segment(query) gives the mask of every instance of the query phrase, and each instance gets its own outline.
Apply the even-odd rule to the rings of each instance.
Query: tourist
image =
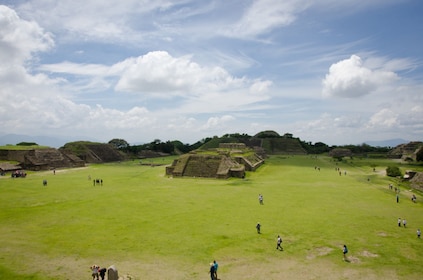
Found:
[[[210,274],[211,280],[215,280],[215,268],[214,263],[210,263],[210,272],[209,270]]]
[[[91,266],[90,268],[92,272],[92,278],[93,280],[95,279],[99,280],[99,266],[95,265]]]
[[[102,268],[100,269],[99,270],[99,274],[102,280],[106,279],[105,278],[105,276],[107,269],[106,268]]]
[[[343,258],[345,262],[347,259],[346,254],[348,253],[348,249],[346,245],[343,245]]]
[[[215,259],[213,262],[214,267],[214,271],[215,279],[217,280],[218,279],[217,272],[218,268],[218,264]]]
[[[277,245],[276,249],[278,249],[282,251],[283,251],[283,249],[281,245],[282,241],[282,237],[281,239],[280,235],[278,235],[277,240]]]

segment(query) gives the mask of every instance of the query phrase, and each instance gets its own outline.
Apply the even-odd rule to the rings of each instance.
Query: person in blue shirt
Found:
[[[348,253],[348,249],[346,245],[343,245],[343,257],[345,262],[347,259],[346,254]]]
[[[219,278],[217,276],[218,264],[215,259],[213,262],[214,268],[214,272],[215,278],[216,280]]]

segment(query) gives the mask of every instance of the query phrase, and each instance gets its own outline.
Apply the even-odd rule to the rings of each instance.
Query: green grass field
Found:
[[[104,267],[114,265],[124,279],[208,279],[209,263],[215,259],[219,262],[218,279],[419,279],[423,274],[423,241],[416,237],[417,228],[423,229],[423,199],[422,194],[410,191],[406,184],[385,176],[383,171],[391,163],[387,160],[356,159],[336,164],[329,157],[291,156],[273,156],[256,172],[246,174],[247,178],[223,180],[167,177],[163,166],[145,166],[136,161],[89,166],[85,168],[57,170],[55,175],[51,172],[29,172],[27,178],[0,177],[0,241],[0,279],[91,279],[89,267],[94,263]],[[395,193],[387,187],[391,183],[400,188],[400,202],[396,203]],[[282,235],[284,251],[275,250],[277,234]],[[342,244],[349,247],[348,262],[342,260]],[[396,226],[399,217],[408,219],[408,228]],[[171,164],[173,157],[150,160],[156,163]],[[422,166],[401,166],[401,170],[410,169],[422,171]],[[103,178],[103,186],[92,186],[95,178]],[[255,226],[258,221],[262,224],[261,234],[257,234]],[[258,203],[259,192],[264,195],[264,206]],[[417,203],[412,203],[410,198],[413,193],[417,195]],[[43,188],[42,179],[48,179],[48,186]],[[343,174],[334,170],[339,167]]]

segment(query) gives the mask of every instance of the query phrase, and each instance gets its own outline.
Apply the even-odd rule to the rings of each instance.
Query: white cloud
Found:
[[[367,128],[372,128],[377,127],[382,128],[380,127],[387,128],[391,128],[399,125],[398,116],[396,113],[389,109],[383,109],[379,111],[372,115],[367,125]]]
[[[51,49],[54,45],[53,37],[50,33],[46,32],[36,23],[23,20],[17,15],[15,11],[6,6],[0,5],[0,62],[1,60],[0,68],[7,68],[24,63],[27,60],[31,58],[34,53]]]
[[[217,117],[210,117],[207,121],[207,123],[202,126],[201,129],[204,130],[208,130],[206,131],[212,130],[218,128],[226,128],[228,123],[236,119],[233,116],[229,115],[223,115],[225,116]]]
[[[331,65],[328,73],[323,81],[323,96],[328,97],[335,96],[340,97],[353,98],[367,95],[375,91],[380,87],[390,83],[398,78],[396,73],[382,70],[375,70],[365,67],[360,57],[356,55],[352,55],[349,59],[346,59]]]
[[[272,82],[270,81],[256,80],[252,81],[244,77],[240,78],[233,77],[224,69],[220,67],[212,67],[202,66],[191,60],[191,57],[187,56],[176,58],[164,51],[157,51],[148,53],[135,59],[130,59],[118,65],[125,65],[122,75],[115,88],[118,91],[141,93],[145,94],[148,93],[152,96],[161,97],[182,96],[185,98],[193,97],[212,98],[219,98],[219,95],[225,95],[229,92],[244,90],[246,95],[250,92],[252,94],[264,96]]]
[[[143,20],[143,16],[147,13],[155,11],[159,12],[167,10],[174,6],[186,2],[178,0],[173,1],[165,0],[158,0],[154,1],[144,0],[133,0],[117,1],[112,4],[106,1],[91,0],[87,0],[83,2],[70,0],[53,1],[41,0],[31,0],[17,6],[17,10],[25,17],[36,21],[40,23],[45,27],[62,36],[67,36],[69,40],[81,39],[89,41],[106,41],[111,40],[123,42],[127,40],[135,39],[144,36],[136,31],[137,27],[141,30],[148,30],[154,27]],[[140,21],[146,24],[138,27],[135,24]]]
[[[283,1],[277,0],[258,0],[252,2],[252,5],[247,8],[241,19],[225,32],[223,33],[232,37],[238,37],[249,38],[265,34],[274,29],[286,26],[290,24],[296,20],[297,14],[304,10],[308,7],[308,1],[288,0]]]
[[[51,64],[45,64],[38,67],[39,70],[57,73],[63,73],[76,75],[93,76],[107,76],[111,68],[104,65],[96,64],[79,64],[66,61],[61,63]]]
[[[113,5],[99,0],[76,1],[27,0],[12,3],[18,12],[0,5],[0,97],[5,101],[0,104],[3,133],[22,133],[80,135],[108,140],[117,137],[137,142],[157,138],[196,141],[201,138],[233,132],[254,134],[265,129],[293,133],[305,140],[315,140],[340,144],[384,136],[413,135],[420,139],[423,132],[422,115],[421,59],[411,43],[418,40],[405,40],[399,53],[389,44],[350,25],[347,31],[335,23],[352,23],[360,16],[359,9],[369,13],[380,5],[384,8],[399,0],[376,0],[359,3],[355,0],[289,1],[266,0],[258,1],[212,1],[206,4],[190,0],[135,0],[121,1]],[[322,84],[324,97],[349,97],[348,101],[336,98],[321,99]],[[383,18],[378,18],[388,31],[391,23]],[[271,44],[264,44],[256,39],[271,40]],[[357,53],[344,60],[346,53]],[[226,28],[226,36],[222,36],[222,27]],[[405,52],[409,58],[399,58]],[[318,33],[328,29],[331,33]]]

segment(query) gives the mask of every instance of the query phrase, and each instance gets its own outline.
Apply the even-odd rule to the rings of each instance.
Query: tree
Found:
[[[16,144],[18,146],[38,146],[38,144],[34,142],[21,142]]]
[[[386,172],[387,176],[393,177],[397,177],[402,175],[400,170],[399,167],[395,166],[389,166],[388,168],[387,166]]]
[[[128,148],[129,146],[128,142],[123,139],[118,139],[116,138],[111,140],[107,143],[113,145],[115,147],[120,150],[124,150]]]

